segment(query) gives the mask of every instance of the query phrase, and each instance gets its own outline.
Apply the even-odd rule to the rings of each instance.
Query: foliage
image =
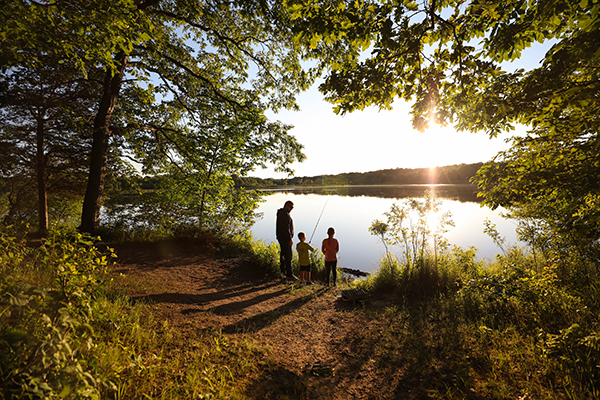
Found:
[[[155,240],[160,238],[201,236],[208,232],[218,235],[233,235],[248,228],[256,217],[254,210],[261,198],[260,193],[234,187],[230,178],[224,174],[212,179],[213,185],[204,181],[201,173],[189,175],[175,171],[175,175],[163,177],[158,188],[150,193],[140,195],[136,197],[116,198],[116,202],[109,202],[103,216],[104,230],[113,237],[120,234],[122,240]],[[215,182],[219,179],[218,187]]]
[[[426,253],[432,251],[437,263],[437,252],[446,248],[448,244],[442,235],[447,231],[447,226],[454,226],[450,212],[441,213],[440,207],[441,201],[434,195],[426,191],[423,198],[410,198],[405,200],[403,205],[393,204],[390,211],[386,212],[387,222],[375,220],[369,229],[370,233],[381,238],[386,246],[397,245],[401,246],[403,257],[409,267],[417,267],[423,265]]]
[[[565,375],[565,385],[572,398],[576,398],[575,393],[585,393],[589,394],[590,398],[598,398],[600,393],[596,384],[600,378],[600,374],[598,370],[598,364],[600,360],[600,335],[596,332],[588,332],[578,324],[574,324],[569,327],[561,330],[559,334],[542,334],[544,354],[548,359],[555,360],[559,365],[561,370]]]
[[[269,346],[262,344],[262,336],[253,337],[251,329],[243,335],[198,326],[191,318],[177,327],[156,314],[156,307],[118,295],[127,288],[126,276],[113,275],[116,281],[106,280],[103,257],[112,254],[99,252],[90,239],[76,234],[51,235],[40,248],[26,247],[5,232],[0,237],[0,376],[4,398],[163,398],[249,398],[258,382],[266,398],[276,398],[282,381],[265,378],[285,370],[273,361]],[[341,345],[345,352],[338,353],[337,363],[357,371],[367,365],[384,379],[400,378],[406,382],[422,382],[410,389],[414,396],[449,398],[480,397],[506,399],[521,397],[563,399],[597,397],[598,331],[597,306],[587,300],[594,298],[592,287],[575,287],[552,264],[538,273],[529,253],[512,254],[512,247],[491,266],[474,261],[476,251],[455,248],[439,256],[435,285],[446,284],[446,289],[433,293],[428,286],[419,286],[422,275],[407,275],[394,258],[389,258],[390,272],[403,295],[400,302],[380,301],[378,290],[384,289],[376,275],[358,283],[371,290],[373,300],[362,307],[335,306],[343,321],[360,321],[333,342],[334,349]],[[230,238],[227,250],[249,254],[257,273],[268,272],[259,266],[271,265],[274,273],[278,273],[278,247],[240,235]],[[300,318],[319,318],[323,303],[285,310]],[[162,281],[145,292],[168,292]],[[289,383],[302,384],[302,377],[291,373]],[[279,318],[288,331],[292,318]],[[424,265],[435,266],[431,258]]]
[[[530,129],[527,136],[513,139],[511,148],[483,167],[475,180],[487,205],[506,207],[530,227],[535,226],[524,237],[546,256],[575,249],[586,259],[598,260],[599,183],[598,117],[600,109],[599,83],[600,5],[597,0],[570,2],[561,0],[492,2],[480,1],[465,2],[457,0],[424,2],[402,1],[367,1],[357,2],[288,0],[292,17],[299,25],[312,28],[296,37],[303,45],[313,48],[333,40],[341,40],[357,52],[356,57],[337,62],[315,55],[321,62],[329,63],[331,69],[320,88],[339,114],[375,105],[388,110],[396,97],[412,102],[413,126],[420,131],[434,123],[455,125],[458,130],[487,131],[492,137],[521,123]],[[546,53],[525,69],[515,69],[512,61],[529,60],[537,49],[547,49]]]
[[[357,286],[365,291],[382,292],[397,291],[402,284],[400,279],[401,275],[401,269],[398,260],[393,257],[385,257],[380,260],[380,264],[378,270],[370,276],[357,282]]]
[[[246,175],[259,165],[270,163],[286,165],[297,159],[303,159],[302,148],[287,132],[291,127],[276,123],[267,122],[258,110],[237,110],[223,106],[221,110],[213,109],[189,112],[186,117],[191,119],[185,127],[154,133],[163,139],[153,142],[152,138],[137,138],[137,151],[142,152],[148,156],[144,167],[146,172],[161,176],[152,193],[141,197],[138,205],[120,213],[120,218],[126,225],[128,218],[150,229],[159,227],[167,231],[181,230],[182,225],[187,231],[194,226],[201,230],[210,230],[214,232],[233,231],[246,227],[254,220],[254,211],[261,196],[259,191],[249,191],[242,187],[235,186],[233,177]],[[112,208],[117,211],[125,207],[117,202]],[[108,218],[114,219],[114,213],[109,213]]]
[[[504,265],[498,272],[493,272],[488,269],[464,283],[458,294],[464,299],[465,314],[489,327],[502,329],[508,325],[515,326],[520,330],[527,331],[537,328],[552,332],[556,332],[561,327],[573,322],[574,316],[581,314],[578,310],[584,311],[584,307],[580,299],[561,286],[556,274],[556,267],[548,266],[538,273],[521,265]]]
[[[78,66],[82,71],[91,64],[97,62],[116,68],[114,53],[131,49],[132,45],[148,39],[148,30],[153,29],[147,18],[136,9],[133,0],[121,0],[111,3],[111,8],[102,0],[97,0],[85,4],[77,1],[66,1],[61,3],[20,1],[6,3],[1,9],[3,20],[7,21],[2,30],[1,53],[6,63],[12,65],[23,63],[35,63],[37,58],[28,58],[28,55],[40,49],[60,56]]]
[[[52,203],[67,198],[73,199],[83,194],[87,163],[86,154],[90,150],[91,141],[83,132],[89,125],[93,104],[93,89],[89,82],[82,81],[75,67],[53,56],[36,53],[37,68],[27,68],[22,65],[0,72],[0,84],[4,89],[0,98],[0,157],[3,165],[1,178],[10,206],[3,216],[5,223],[17,224],[36,223],[40,232],[46,232],[50,224],[57,224],[55,210],[50,209]],[[35,209],[38,218],[30,218]]]
[[[234,247],[245,254],[249,254],[252,264],[260,271],[271,277],[281,277],[280,264],[280,246],[275,242],[267,243],[263,240],[255,239],[246,233],[230,236],[227,241]],[[325,276],[324,255],[319,251],[309,253],[311,264],[311,279],[325,281]],[[292,262],[292,268],[296,276],[299,274],[298,255],[294,251]],[[338,277],[342,275],[341,271],[338,271]]]
[[[369,228],[369,232],[380,239],[386,249],[386,254],[380,261],[380,267],[374,276],[361,283],[366,289],[386,291],[392,290],[407,300],[436,297],[442,293],[454,290],[455,282],[459,277],[458,269],[450,266],[456,258],[466,262],[464,268],[468,269],[468,265],[472,264],[473,254],[456,248],[450,253],[447,242],[443,236],[449,226],[453,225],[450,212],[442,213],[440,209],[441,201],[434,195],[426,191],[423,198],[407,198],[402,205],[394,204],[386,214],[386,222],[375,220]],[[401,257],[397,257],[390,249],[391,246],[399,246],[402,250]]]
[[[434,169],[426,168],[399,168],[365,172],[345,173],[334,175],[320,175],[309,177],[294,177],[275,179],[270,178],[264,179],[253,177],[235,177],[237,185],[248,187],[293,186],[334,185],[358,185],[395,184],[399,185],[408,184],[468,184],[483,163],[475,163],[473,164],[462,164],[439,167]]]
[[[3,231],[0,239],[0,397],[7,399],[40,398],[54,399],[63,398],[93,399],[116,398],[142,399],[150,397],[163,398],[209,398],[239,395],[244,389],[245,378],[264,357],[264,353],[252,344],[230,338],[221,333],[208,330],[197,335],[191,344],[187,333],[172,328],[162,319],[154,318],[153,308],[120,295],[123,288],[105,274],[113,252],[109,250],[101,252],[91,238],[75,233],[52,232],[39,248],[27,247]]]
[[[597,134],[590,131],[578,132],[564,125],[562,130],[560,124],[555,129],[560,132],[547,134],[537,133],[515,141],[511,149],[498,155],[495,161],[484,165],[474,179],[483,193],[483,203],[494,208],[501,206],[508,208],[510,217],[521,221],[518,232],[520,239],[542,254],[544,258],[549,259],[556,257],[562,258],[572,250],[578,251],[581,257],[588,260],[597,260],[600,255],[598,247],[600,216],[598,181],[600,163]]]
[[[54,398],[69,396],[81,398],[99,398],[100,391],[113,386],[113,378],[96,368],[94,356],[97,336],[95,326],[102,311],[95,300],[103,293],[98,282],[103,282],[111,254],[102,254],[93,244],[92,240],[79,234],[59,234],[50,237],[37,249],[27,248],[3,232],[1,253],[3,261],[3,266],[0,296],[2,307],[0,318],[0,336],[3,395],[7,398]]]
[[[259,240],[254,240],[250,242],[251,244],[251,258],[254,263],[263,267],[263,268],[270,276],[280,276],[280,253],[278,244],[274,242],[267,244],[266,242]]]
[[[278,1],[260,2],[237,1],[226,4],[219,1],[172,2],[157,0],[137,3],[125,0],[107,5],[100,1],[82,2],[18,2],[2,9],[3,15],[10,15],[10,22],[2,32],[3,69],[25,68],[34,71],[41,65],[30,61],[24,54],[50,53],[77,66],[83,79],[91,70],[103,72],[94,111],[93,126],[89,128],[93,142],[90,158],[90,168],[82,214],[82,231],[93,231],[98,228],[100,211],[104,190],[107,161],[111,155],[131,158],[143,165],[147,172],[162,173],[187,163],[194,166],[182,170],[193,175],[198,172],[210,174],[211,157],[227,155],[218,164],[220,174],[228,170],[243,174],[265,163],[273,163],[276,169],[289,172],[289,163],[303,159],[301,147],[288,132],[291,127],[268,121],[265,111],[286,108],[296,109],[295,95],[314,81],[316,74],[301,67],[302,49],[294,44],[286,11]],[[205,179],[203,183],[216,191],[222,188]],[[200,162],[192,156],[205,145]]]
[[[544,1],[495,3],[477,1],[466,4],[457,0],[421,3],[409,1],[320,2],[297,0],[288,0],[287,4],[294,20],[299,26],[311,28],[297,34],[297,39],[312,49],[338,39],[362,56],[339,62],[325,58],[316,51],[315,57],[331,65],[331,71],[320,88],[341,113],[361,110],[370,104],[389,109],[395,96],[413,102],[413,125],[422,130],[434,121],[443,124],[455,120],[459,129],[477,130],[488,129],[493,134],[515,122],[525,123],[541,122],[555,111],[566,115],[574,108],[581,109],[597,102],[594,95],[598,89],[597,78],[599,7],[597,1],[569,2],[558,0],[549,3]],[[543,58],[540,66],[529,71],[519,70],[508,73],[502,69],[509,62],[526,56],[526,48],[549,41],[554,44]]]
[[[475,249],[464,250],[457,248],[443,254],[432,280],[399,264],[397,259],[387,256],[382,259],[379,270],[372,276],[357,283],[359,287],[377,296],[382,292],[392,291],[399,296],[394,306],[387,306],[395,316],[380,327],[379,335],[371,332],[372,342],[363,343],[371,360],[380,355],[391,370],[419,361],[419,365],[435,365],[429,377],[434,392],[441,383],[445,394],[452,398],[463,398],[469,391],[476,390],[480,396],[495,398],[514,398],[525,391],[535,398],[597,398],[598,332],[596,277],[591,284],[577,280],[576,268],[563,268],[551,264],[541,268],[532,254],[514,246],[510,247],[492,263],[475,262]],[[451,360],[466,360],[466,365],[452,365]],[[434,265],[430,255],[425,266]],[[451,381],[443,383],[448,376],[452,377]],[[445,290],[435,290],[445,284]]]
[[[371,292],[393,292],[405,302],[412,302],[435,299],[441,296],[452,296],[457,290],[463,280],[477,275],[482,263],[475,261],[475,253],[474,249],[466,250],[455,247],[446,250],[441,253],[437,262],[432,254],[427,255],[418,267],[414,267],[402,262],[391,254],[386,255],[381,259],[378,270],[369,277],[361,280],[356,284],[364,290]]]

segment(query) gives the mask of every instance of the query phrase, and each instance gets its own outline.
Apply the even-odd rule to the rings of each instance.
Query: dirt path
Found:
[[[159,312],[175,326],[188,326],[219,329],[228,334],[271,347],[276,366],[263,386],[278,387],[283,391],[294,382],[303,382],[302,398],[317,399],[354,399],[411,398],[399,396],[398,383],[391,385],[390,378],[399,379],[375,372],[375,361],[364,355],[370,352],[367,339],[371,329],[375,329],[370,316],[375,305],[371,300],[366,306],[339,300],[340,288],[329,288],[322,285],[304,286],[260,276],[245,257],[221,257],[190,243],[168,243],[155,244],[115,245],[119,260],[117,272],[127,275],[130,282],[138,282],[130,296],[144,298],[155,303]],[[305,372],[306,364],[316,362],[335,367],[335,376],[313,376]]]

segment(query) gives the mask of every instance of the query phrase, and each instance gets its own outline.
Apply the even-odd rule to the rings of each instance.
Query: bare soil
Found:
[[[269,349],[268,364],[249,384],[249,398],[358,399],[407,399],[428,398],[426,394],[410,389],[416,386],[402,368],[382,365],[381,357],[375,357],[373,351],[381,332],[390,321],[386,320],[385,308],[389,303],[384,299],[371,298],[361,303],[344,301],[338,297],[341,291],[340,287],[328,287],[320,283],[308,287],[267,276],[250,263],[247,257],[239,255],[220,255],[196,242],[167,242],[147,244],[114,244],[119,260],[114,272],[125,274],[132,297],[145,299],[153,303],[159,316],[169,320],[169,324],[185,331],[190,337],[205,329],[219,330],[233,338],[247,340]],[[306,366],[318,363],[336,368],[334,375],[316,376],[307,371]]]

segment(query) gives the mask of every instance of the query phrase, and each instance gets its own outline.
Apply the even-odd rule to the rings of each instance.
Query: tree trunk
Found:
[[[80,231],[94,234],[99,226],[99,217],[102,200],[107,159],[108,146],[108,142],[110,131],[110,122],[118,97],[127,63],[128,56],[121,52],[114,56],[118,66],[117,71],[113,71],[107,68],[104,84],[104,90],[102,99],[94,123],[93,141],[90,159],[90,167],[87,187],[83,204]]]
[[[43,118],[38,118],[37,124],[36,141],[36,170],[38,194],[38,230],[40,235],[45,236],[48,230],[48,217],[47,196],[45,174],[46,160],[44,152],[44,144],[45,138],[44,123]]]

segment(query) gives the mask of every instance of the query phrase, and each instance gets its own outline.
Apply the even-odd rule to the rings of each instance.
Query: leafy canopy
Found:
[[[111,155],[131,158],[142,164],[146,173],[161,174],[184,168],[194,177],[198,171],[209,175],[243,175],[260,166],[272,162],[278,170],[290,172],[289,165],[294,161],[303,159],[302,147],[289,132],[291,126],[266,120],[265,111],[286,108],[297,109],[294,96],[313,82],[319,70],[304,69],[300,63],[305,55],[302,48],[293,42],[294,34],[285,8],[277,1],[163,1],[159,0],[107,2],[103,0],[84,2],[68,0],[60,2],[40,1],[20,1],[9,4],[0,11],[8,22],[1,32],[0,54],[3,60],[2,67],[6,72],[16,68],[37,69],[43,54],[51,53],[78,67],[82,78],[90,78],[89,70],[106,70],[105,80],[93,80],[100,90],[93,125],[94,143],[91,158],[90,177],[83,214],[83,229],[93,229],[97,223],[104,183],[106,160]],[[224,180],[202,181],[217,193]],[[221,154],[217,163],[204,159],[207,153]]]
[[[319,45],[338,38],[365,50],[341,61],[321,59],[330,65],[330,71],[320,88],[339,114],[375,105],[388,110],[396,97],[412,102],[413,127],[422,131],[432,123],[444,124],[453,123],[458,130],[486,131],[491,137],[520,123],[531,128],[527,136],[513,139],[513,147],[482,168],[476,179],[485,203],[493,207],[504,206],[525,220],[543,222],[535,234],[545,237],[562,237],[557,248],[584,247],[587,255],[597,247],[600,207],[598,133],[600,109],[600,2],[596,0],[571,1],[567,0],[534,1],[512,0],[497,2],[484,0],[376,1],[331,1],[289,0],[294,19],[312,29],[296,36],[319,55]],[[536,44],[552,45],[534,69],[515,69],[510,64],[524,57],[525,50]],[[540,241],[529,234],[532,243]]]
[[[330,71],[320,88],[338,113],[352,112],[373,105],[389,110],[396,97],[413,102],[413,125],[422,131],[431,123],[455,123],[458,129],[485,130],[494,135],[518,122],[528,124],[544,121],[544,116],[592,101],[598,90],[597,69],[599,53],[600,25],[598,14],[600,2],[592,0],[574,2],[565,0],[543,1],[516,0],[503,2],[450,0],[442,1],[327,1],[289,0],[287,4],[299,26],[307,28],[296,37],[314,50],[314,56],[323,56],[318,48],[336,40],[345,40],[353,49],[366,51],[343,60],[328,60]],[[541,66],[530,71],[505,71],[503,62],[518,60],[529,46],[551,40],[554,44],[541,61]]]

